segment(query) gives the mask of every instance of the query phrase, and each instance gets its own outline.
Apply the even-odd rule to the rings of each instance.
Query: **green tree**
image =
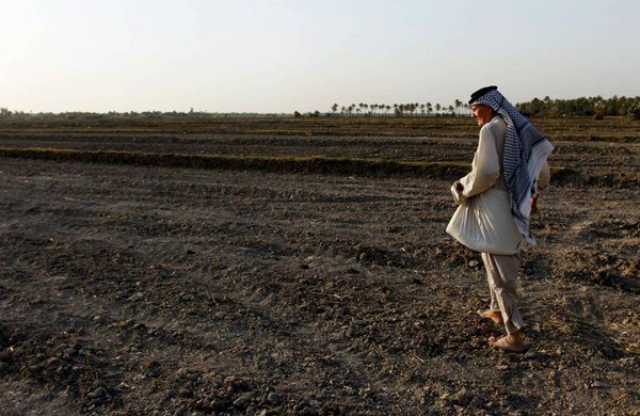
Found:
[[[455,99],[455,107],[457,112],[460,108],[461,108],[463,104],[461,100],[457,99]]]
[[[635,103],[631,106],[630,107],[628,111],[628,115],[633,119],[636,120],[640,120],[640,99]]]

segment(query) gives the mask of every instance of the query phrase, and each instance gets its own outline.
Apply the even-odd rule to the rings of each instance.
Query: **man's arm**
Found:
[[[467,175],[459,180],[455,186],[459,185],[463,188],[460,193],[462,199],[467,199],[486,191],[492,187],[498,179],[500,174],[500,164],[496,146],[496,140],[494,134],[489,125],[482,127],[480,134],[478,146],[472,164],[472,171]]]

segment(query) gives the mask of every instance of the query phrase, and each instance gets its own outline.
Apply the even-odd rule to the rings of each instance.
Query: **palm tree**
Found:
[[[439,113],[442,107],[439,103],[436,103],[435,107],[436,111],[436,113]]]
[[[462,101],[458,99],[455,99],[455,107],[457,111],[460,107],[462,107]]]

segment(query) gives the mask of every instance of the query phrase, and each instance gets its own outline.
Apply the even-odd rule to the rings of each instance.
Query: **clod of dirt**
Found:
[[[0,323],[0,351],[1,351],[8,346],[9,340],[9,333]]]
[[[0,362],[4,362],[7,363],[11,361],[12,361],[13,355],[11,350],[9,349],[7,349],[3,351],[0,351]]]
[[[635,292],[640,291],[640,282],[636,273],[640,266],[640,258],[626,258],[613,254],[582,250],[574,250],[562,253],[553,259],[555,273],[561,278],[567,280],[588,283],[595,285],[612,287],[627,291]]]
[[[249,384],[245,381],[234,376],[230,376],[224,379],[224,390],[228,393],[235,393],[245,391],[249,389]]]
[[[157,361],[153,360],[149,360],[151,361],[148,361],[143,364],[144,372],[145,376],[154,378],[159,376],[161,373],[161,364]]]
[[[416,263],[416,259],[405,250],[401,249],[397,251],[385,249],[380,247],[362,246],[355,246],[354,249],[350,254],[362,263],[374,264],[382,266],[401,267],[399,268],[413,267]]]
[[[472,398],[470,394],[468,393],[467,389],[463,387],[458,391],[452,395],[448,397],[448,401],[449,400],[455,403],[463,406],[467,404],[471,399]]]
[[[240,395],[237,399],[233,401],[233,405],[238,408],[240,409],[244,409],[248,407],[248,406],[252,401],[254,394],[250,392],[249,393],[245,393]]]
[[[459,267],[473,268],[480,268],[482,264],[479,253],[471,250],[456,242],[449,239],[439,245],[434,249],[433,256],[436,261],[441,264],[447,264],[450,269],[455,269]]]

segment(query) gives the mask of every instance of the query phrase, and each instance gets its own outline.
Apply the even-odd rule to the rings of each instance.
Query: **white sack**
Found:
[[[522,239],[511,214],[509,193],[501,189],[492,188],[487,191],[466,200],[457,208],[445,231],[462,244],[472,250],[500,255],[510,255],[518,253]],[[455,200],[460,202],[460,198],[454,184],[451,190]]]

